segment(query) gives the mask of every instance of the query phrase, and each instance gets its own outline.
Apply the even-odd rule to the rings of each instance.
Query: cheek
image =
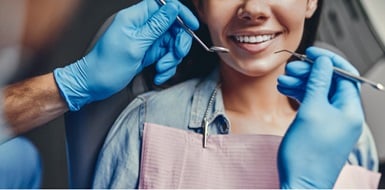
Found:
[[[287,0],[281,1],[279,0],[275,1],[271,5],[273,13],[276,18],[281,24],[295,26],[300,24],[306,18],[306,14],[307,6],[306,0]]]
[[[284,29],[285,31],[285,43],[289,46],[291,50],[296,50],[299,45],[301,41],[303,33],[305,20],[305,13],[304,9],[297,8],[293,8],[294,10],[295,11],[290,11],[290,15],[286,14],[292,9],[285,9],[280,11],[281,14],[276,14],[276,16],[277,20]]]
[[[206,8],[205,11],[206,12],[205,16],[205,20],[208,27],[209,28],[210,36],[214,44],[217,44],[221,42],[220,37],[225,36],[224,34],[226,26],[230,23],[231,19],[233,18],[234,10],[233,6],[227,5],[226,3],[218,4],[218,2],[215,6],[208,3]]]
[[[303,26],[304,28],[303,22],[302,22],[297,25],[294,25],[294,27],[290,28],[288,33],[287,36],[286,43],[290,48],[290,49],[295,51],[299,46],[301,42],[303,34]]]
[[[221,34],[223,31],[223,25],[221,25],[221,24],[217,22],[217,23],[209,25],[209,31],[211,39],[213,44],[218,45],[220,45],[221,39]]]

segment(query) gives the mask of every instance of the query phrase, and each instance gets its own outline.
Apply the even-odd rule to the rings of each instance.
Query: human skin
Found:
[[[8,126],[14,135],[18,135],[33,129],[59,116],[68,111],[68,107],[60,95],[52,73],[46,74],[32,78],[13,84],[7,86],[3,89],[4,103],[4,114],[5,114]]]
[[[231,122],[231,133],[266,134],[283,135],[295,116],[296,110],[291,106],[287,97],[279,93],[276,87],[278,75],[283,74],[289,55],[285,54],[274,54],[275,51],[284,49],[295,51],[299,46],[303,32],[305,19],[311,17],[317,8],[317,0],[289,0],[285,1],[275,0],[268,1],[256,0],[241,1],[227,0],[213,0],[207,1],[193,0],[201,20],[208,26],[213,44],[228,48],[231,52],[227,54],[220,54],[221,89],[223,94],[225,108]]]

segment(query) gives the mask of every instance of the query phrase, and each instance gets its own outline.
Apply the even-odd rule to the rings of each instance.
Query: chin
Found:
[[[281,67],[284,68],[284,65],[282,64],[276,64],[278,63],[274,61],[270,61],[266,60],[268,61],[255,61],[242,64],[244,66],[241,66],[239,70],[241,71],[242,69],[242,73],[246,73],[248,75],[252,75],[257,76],[264,75],[275,72],[276,69]]]

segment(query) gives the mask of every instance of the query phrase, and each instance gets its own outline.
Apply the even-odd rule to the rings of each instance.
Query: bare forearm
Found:
[[[68,109],[63,99],[61,98],[52,73],[36,77],[17,83],[5,87],[3,92],[4,94],[4,114],[9,127],[15,135],[20,134],[35,128],[65,113]]]

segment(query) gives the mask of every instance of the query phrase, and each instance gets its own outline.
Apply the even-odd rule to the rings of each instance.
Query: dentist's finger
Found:
[[[316,47],[308,47],[310,48],[306,49],[306,54],[311,60],[315,60],[317,57],[324,56],[331,58],[334,66],[342,69],[354,74],[359,75],[359,73],[346,59],[339,55],[331,51]]]

